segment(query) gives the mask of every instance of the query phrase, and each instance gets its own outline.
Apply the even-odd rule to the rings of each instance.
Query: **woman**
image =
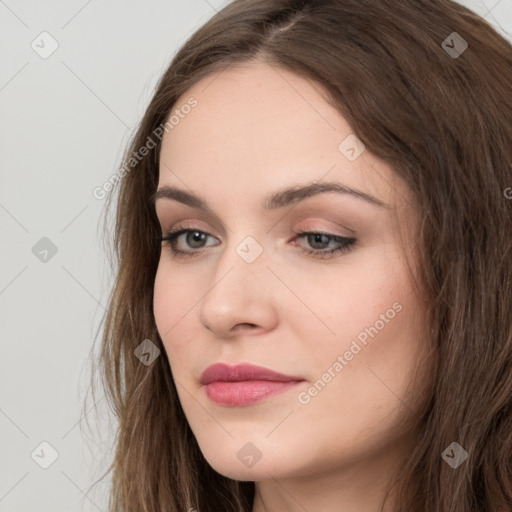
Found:
[[[512,88],[512,46],[482,19],[459,4],[446,0],[341,0],[335,1],[235,0],[205,24],[181,48],[160,81],[125,158],[118,196],[115,237],[118,274],[105,320],[101,361],[106,389],[120,423],[113,469],[111,511],[366,511],[492,512],[512,510],[512,314],[511,202]]]

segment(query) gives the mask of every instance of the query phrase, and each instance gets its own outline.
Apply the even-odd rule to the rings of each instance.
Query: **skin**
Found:
[[[155,203],[163,235],[179,224],[211,234],[201,244],[185,234],[178,237],[177,248],[190,252],[205,251],[192,257],[173,256],[169,244],[164,241],[154,287],[154,317],[166,351],[184,412],[206,460],[216,471],[232,479],[256,481],[255,511],[331,511],[378,512],[386,489],[412,445],[406,421],[414,418],[427,381],[425,305],[416,292],[404,256],[414,263],[414,243],[418,219],[408,190],[389,166],[366,150],[352,162],[337,147],[353,131],[344,118],[330,105],[318,84],[256,60],[229,68],[196,84],[176,103],[177,108],[193,96],[199,105],[162,139],[159,186],[176,186],[204,197],[219,219],[211,218],[199,210],[163,197]],[[247,407],[227,407],[210,402],[198,379],[203,370],[217,361],[232,364],[247,362],[306,379],[297,387]],[[329,192],[274,211],[262,209],[263,198],[280,188],[314,182],[336,181],[382,200],[389,208],[380,208],[355,197]],[[331,380],[305,405],[297,397],[305,394],[350,347],[364,329],[374,325],[397,302],[402,308],[365,346],[338,372],[331,369]],[[294,232],[301,225],[310,231],[357,238],[356,245],[327,259],[316,258],[304,251],[336,248],[336,241],[297,238]],[[248,235],[254,238],[264,251],[249,264],[235,250]],[[262,456],[251,468],[242,463],[236,453],[250,441]],[[396,212],[405,237],[405,250],[401,246],[392,212]],[[414,388],[408,388],[418,366],[423,369]]]

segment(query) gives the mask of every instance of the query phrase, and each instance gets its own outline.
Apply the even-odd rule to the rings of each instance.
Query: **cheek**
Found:
[[[298,411],[296,428],[314,424],[316,439],[343,439],[342,443],[333,440],[331,449],[340,457],[362,449],[368,450],[373,444],[383,446],[388,436],[398,435],[401,427],[398,416],[399,410],[413,410],[415,401],[421,390],[417,388],[412,390],[414,397],[409,396],[409,387],[416,368],[422,362],[424,330],[417,314],[417,303],[410,299],[413,295],[397,291],[391,297],[401,304],[393,309],[393,303],[386,299],[371,305],[360,303],[366,307],[356,319],[343,314],[334,328],[339,333],[337,341],[314,346],[309,355],[313,366],[309,387],[300,398],[300,404]],[[378,318],[381,313],[385,314],[390,307],[392,312],[388,314],[387,322]],[[359,333],[364,333],[365,344],[356,337]]]
[[[159,265],[155,279],[153,295],[153,307],[156,326],[168,354],[171,365],[178,359],[182,359],[182,347],[189,346],[186,339],[190,338],[190,330],[194,328],[191,323],[193,302],[192,297],[187,296],[187,289],[184,283],[180,283],[180,277]]]
[[[153,307],[156,324],[160,335],[163,341],[165,341],[165,337],[164,333],[172,326],[172,318],[177,304],[173,303],[173,296],[176,295],[171,293],[172,285],[164,272],[161,265],[159,265],[155,279],[153,294]]]
[[[166,260],[165,254],[162,254],[155,278],[153,294],[153,306],[156,321],[162,328],[166,332],[189,312],[197,302],[200,296],[200,292],[196,282],[188,277],[187,271],[182,270],[169,264]]]
[[[351,339],[380,319],[380,314],[385,314],[397,302],[401,303],[410,291],[406,281],[406,277],[396,261],[392,264],[386,264],[381,254],[367,253],[364,258],[359,256],[349,261],[337,271],[330,269],[307,280],[302,281],[302,285],[296,288],[298,297],[304,297],[304,301],[329,329],[330,333],[318,322],[328,340],[337,342]],[[388,316],[394,316],[395,311],[391,310]]]
[[[385,381],[402,389],[420,354],[426,332],[420,305],[415,292],[411,286],[408,273],[398,257],[394,258],[390,251],[388,258],[383,259],[381,255],[358,261],[358,267],[348,268],[336,279],[316,281],[316,285],[310,287],[309,298],[315,306],[315,312],[325,325],[315,322],[315,326],[304,319],[299,327],[303,333],[309,332],[309,338],[317,340],[310,355],[317,372],[323,368],[327,369],[335,363],[339,356],[345,356],[344,370],[349,367],[350,371],[339,371],[340,374],[350,374],[338,380],[345,380],[344,385],[355,389],[362,386],[368,390],[369,380],[375,380],[377,388],[386,393],[385,387],[369,369],[374,369],[377,375],[382,374]],[[316,324],[323,328],[323,334],[319,338]]]

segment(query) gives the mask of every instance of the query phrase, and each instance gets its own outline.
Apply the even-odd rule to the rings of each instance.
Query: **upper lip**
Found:
[[[303,378],[294,376],[285,375],[274,371],[264,367],[247,364],[243,364],[232,366],[222,363],[217,363],[210,366],[201,374],[200,379],[201,384],[206,385],[212,382],[219,381],[235,382],[253,380],[263,380],[283,382],[300,381],[304,380]]]

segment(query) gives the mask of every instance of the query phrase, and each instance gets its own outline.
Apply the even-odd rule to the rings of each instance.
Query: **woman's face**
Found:
[[[419,391],[409,397],[408,386],[418,364],[425,368],[426,334],[423,305],[414,288],[391,214],[396,208],[412,263],[417,216],[408,191],[389,166],[358,145],[347,122],[326,101],[317,85],[294,74],[262,63],[232,67],[195,85],[174,106],[181,113],[164,136],[160,160],[159,188],[181,189],[182,194],[161,193],[155,204],[163,235],[176,228],[191,230],[174,239],[174,248],[187,254],[174,254],[168,241],[163,243],[154,289],[155,321],[166,350],[182,407],[205,458],[216,471],[237,480],[251,480],[308,475],[360,465],[406,449],[402,414],[412,415]],[[208,386],[200,380],[204,371],[216,362],[232,366],[248,364],[266,368],[285,377],[234,370],[231,375],[213,372]],[[354,189],[359,194],[320,190],[328,184]],[[194,108],[179,109],[193,97],[197,102]]]

